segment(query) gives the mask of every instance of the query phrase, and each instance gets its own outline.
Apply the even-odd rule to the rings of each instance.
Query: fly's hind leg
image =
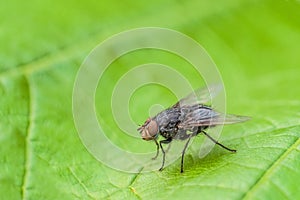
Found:
[[[223,145],[217,141],[209,135],[204,131],[201,132],[205,135],[216,144],[227,150],[235,153],[237,151],[235,149],[231,149]]]

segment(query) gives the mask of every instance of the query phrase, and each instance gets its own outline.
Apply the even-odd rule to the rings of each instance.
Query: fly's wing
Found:
[[[238,123],[246,121],[250,119],[250,117],[236,115],[219,113],[211,109],[210,109],[204,108],[206,109],[201,109],[195,110],[187,114],[182,122],[178,124],[178,128],[187,129],[194,128],[192,127],[209,126],[222,125]]]
[[[217,85],[212,85],[205,88],[200,88],[191,93],[184,98],[183,98],[174,105],[171,107],[182,107],[190,105],[201,104],[205,104],[209,102],[221,91],[223,87],[222,85],[219,85],[215,84]]]

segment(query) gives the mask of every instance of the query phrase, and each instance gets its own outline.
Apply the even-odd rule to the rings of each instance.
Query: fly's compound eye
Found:
[[[152,120],[151,120],[148,125],[147,128],[150,136],[153,138],[157,135],[158,131],[158,126],[156,121]]]
[[[142,138],[145,140],[152,140],[157,136],[158,132],[158,126],[156,121],[152,120],[151,120],[149,121],[148,121],[146,125],[144,127],[143,126],[141,131],[142,135]]]

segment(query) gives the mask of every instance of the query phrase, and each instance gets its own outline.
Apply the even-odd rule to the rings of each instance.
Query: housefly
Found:
[[[183,171],[185,152],[192,137],[196,136],[201,133],[208,137],[211,141],[225,149],[232,152],[236,152],[236,150],[227,147],[217,141],[206,132],[206,129],[219,125],[233,124],[245,121],[250,119],[249,117],[220,113],[207,104],[214,97],[215,97],[222,87],[218,85],[214,85],[207,88],[201,88],[193,92],[186,97],[177,102],[175,105],[159,113],[155,116],[146,120],[144,124],[137,129],[140,132],[142,139],[149,141],[149,140],[153,140],[157,147],[156,156],[152,159],[156,159],[159,153],[159,149],[161,149],[163,156],[160,171],[163,169],[165,162],[165,157],[166,153],[163,147],[163,144],[167,144],[174,140],[186,140],[181,157],[181,174]],[[164,139],[159,141],[157,140],[160,134]]]

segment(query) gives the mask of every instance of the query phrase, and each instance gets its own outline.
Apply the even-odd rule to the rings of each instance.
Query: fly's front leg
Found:
[[[162,144],[167,144],[171,142],[172,140],[173,139],[169,138],[165,140],[161,140],[159,143],[161,149],[163,154],[163,159],[161,169],[160,167],[159,171],[163,171],[162,170],[164,166],[165,160],[165,152],[162,146]]]
[[[152,160],[154,160],[158,157],[159,153],[159,145],[156,139],[154,139],[155,143],[157,147],[157,149],[155,157],[152,158]]]

